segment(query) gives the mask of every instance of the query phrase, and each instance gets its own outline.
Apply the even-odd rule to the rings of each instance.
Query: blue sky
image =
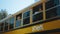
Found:
[[[13,14],[20,10],[21,10],[26,7],[27,7],[35,2],[33,1],[35,0],[0,0],[0,10],[3,9],[7,9],[5,10],[9,13],[7,14]]]

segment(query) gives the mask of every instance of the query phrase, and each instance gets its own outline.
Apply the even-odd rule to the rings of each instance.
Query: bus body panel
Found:
[[[39,32],[44,31],[56,29],[60,29],[60,20],[56,20],[48,22],[42,24],[38,24],[33,26],[25,27],[27,28],[18,29],[11,31],[5,32],[2,34],[23,34],[35,32]],[[41,28],[38,28],[39,27]]]

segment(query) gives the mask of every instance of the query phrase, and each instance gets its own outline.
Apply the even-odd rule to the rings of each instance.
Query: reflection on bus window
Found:
[[[24,13],[23,16],[23,25],[29,24],[30,22],[30,11],[28,11]]]
[[[57,16],[57,8],[53,8],[53,9],[46,11],[46,17],[47,19],[50,18]]]
[[[30,11],[28,11],[23,14],[23,18],[25,18],[29,16],[30,16]]]
[[[14,17],[10,18],[9,22],[10,24],[10,29],[13,29],[14,25]]]
[[[30,22],[30,17],[26,17],[28,18],[23,19],[23,25],[29,24]]]
[[[52,18],[58,16],[60,16],[60,6],[56,7],[50,10],[46,11],[46,17],[47,19]]]
[[[57,15],[60,16],[60,6],[58,7],[57,7],[56,11],[57,9]]]
[[[46,3],[46,9],[48,9],[57,5],[59,5],[59,0],[51,0],[47,2]]]

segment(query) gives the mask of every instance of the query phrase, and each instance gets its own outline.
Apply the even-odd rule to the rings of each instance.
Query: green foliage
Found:
[[[6,10],[1,9],[0,14],[0,20],[5,18],[5,16],[6,18],[8,14]]]

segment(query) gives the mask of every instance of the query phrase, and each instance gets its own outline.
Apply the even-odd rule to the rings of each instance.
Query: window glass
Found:
[[[56,7],[47,11],[46,12],[46,16],[47,20],[49,18],[55,17],[59,15],[60,15],[60,6],[59,6],[57,7]]]
[[[9,22],[10,26],[10,29],[13,29],[14,25],[14,17],[11,17],[9,20],[10,24]]]
[[[48,9],[55,6],[59,4],[59,0],[51,0],[47,2],[46,3],[46,9]]]
[[[30,16],[30,11],[28,11],[23,14],[23,18],[25,18],[29,16]]]
[[[2,21],[0,24],[1,29],[0,27],[0,31],[2,32],[3,31],[4,23]]]
[[[41,13],[43,12],[39,13],[35,15],[33,15],[33,22],[40,20],[44,19],[43,18],[43,13]]]
[[[54,4],[57,5],[59,5],[59,0],[54,0]]]
[[[7,31],[8,29],[8,23],[9,23],[7,19],[5,22],[4,31]]]
[[[33,8],[33,17],[32,15],[33,19],[33,22],[35,22],[39,20],[42,20],[43,19],[43,15],[42,11],[43,13],[43,8],[42,4],[40,4],[34,7]]]
[[[4,31],[8,31],[8,25],[4,27]]]
[[[1,26],[1,31],[0,29],[1,33],[3,30],[3,26]]]
[[[57,8],[57,15],[60,16],[60,6],[58,7]]]
[[[59,6],[60,4],[60,0],[59,1]]]
[[[1,30],[1,22],[0,24],[0,32]]]
[[[31,23],[30,22],[30,17],[26,17],[28,18],[23,19],[23,25]]]
[[[21,25],[21,20],[16,20],[16,27],[22,26]]]
[[[28,11],[24,13],[23,16],[23,25],[31,23],[30,22],[30,11]]]
[[[0,32],[1,30],[1,21],[0,23]]]
[[[33,7],[33,14],[35,14],[41,12],[43,9],[42,4],[40,4],[38,5]]]
[[[22,17],[22,13],[16,16],[16,27],[22,26],[21,25]]]

